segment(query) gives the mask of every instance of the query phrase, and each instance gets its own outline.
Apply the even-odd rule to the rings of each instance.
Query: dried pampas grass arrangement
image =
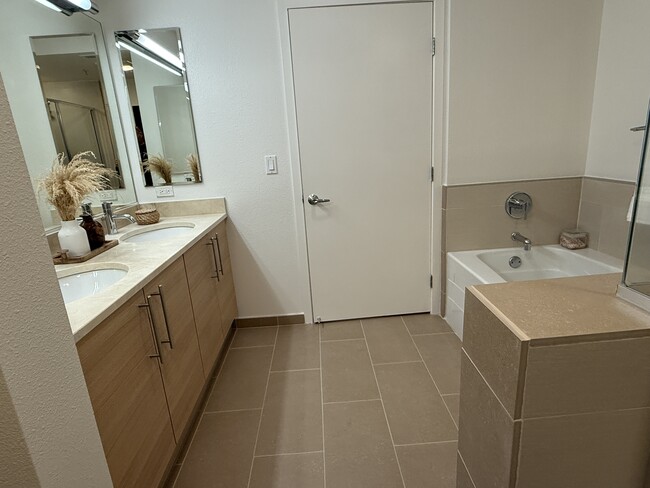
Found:
[[[187,155],[186,160],[189,168],[192,173],[195,182],[200,182],[201,180],[199,166],[199,161],[197,156],[194,153]]]
[[[47,201],[55,207],[62,221],[75,220],[77,209],[85,198],[91,194],[110,187],[110,179],[118,176],[116,172],[88,159],[88,156],[96,157],[90,150],[76,155],[66,164],[64,153],[58,154],[49,173],[39,181],[39,191],[44,191],[47,196]]]
[[[172,164],[166,159],[161,155],[155,155],[149,157],[146,163],[149,170],[157,174],[164,180],[166,184],[172,184]]]

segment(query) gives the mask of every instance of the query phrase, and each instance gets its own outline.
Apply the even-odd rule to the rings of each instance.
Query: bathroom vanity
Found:
[[[119,266],[129,271],[116,284],[96,295],[82,298],[67,304],[68,312],[106,457],[114,486],[159,486],[165,478],[192,425],[195,412],[212,377],[221,352],[228,340],[237,309],[226,231],[226,213],[161,218],[160,224],[149,226],[127,226],[120,231],[120,245],[81,266],[61,266],[56,269],[60,277],[90,269],[104,269]],[[185,229],[173,235],[169,236],[171,229]]]
[[[650,456],[650,314],[616,297],[620,274],[604,275],[474,286],[469,288],[465,300],[465,323],[462,359],[457,488],[588,488],[642,488],[645,484]]]

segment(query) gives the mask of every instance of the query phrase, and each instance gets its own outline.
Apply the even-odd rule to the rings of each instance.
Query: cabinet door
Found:
[[[216,240],[217,250],[217,256],[219,259],[219,265],[220,279],[218,283],[219,291],[218,295],[220,303],[222,318],[222,325],[224,332],[224,336],[227,334],[232,324],[238,313],[236,299],[235,290],[232,273],[232,268],[229,251],[226,229],[226,221],[222,221],[217,227],[214,236]]]
[[[157,357],[152,357],[157,351],[146,307],[141,307],[145,302],[143,293],[139,292],[92,331],[77,344],[78,351],[109,469],[115,487],[153,487],[159,485],[175,449],[175,442]]]
[[[175,436],[178,442],[186,428],[203,387],[204,378],[195,325],[187,280],[182,256],[150,282],[144,289],[147,300],[150,305],[151,313],[159,341],[161,370]]]
[[[221,321],[221,314],[218,296],[217,262],[216,243],[208,236],[200,241],[184,254],[184,260],[196,326],[204,373],[205,378],[209,375],[216,360],[224,339]]]

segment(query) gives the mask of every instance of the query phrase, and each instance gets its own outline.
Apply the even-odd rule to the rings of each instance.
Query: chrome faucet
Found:
[[[113,214],[112,202],[102,202],[102,209],[104,213],[104,217],[108,232],[108,234],[116,234],[118,231],[117,226],[115,221],[120,219],[124,219],[128,220],[132,223],[136,223],[135,218],[129,214]]]
[[[513,232],[511,235],[511,239],[514,241],[520,242],[524,244],[524,250],[529,252],[532,246],[532,243],[530,239],[522,235],[518,232]]]

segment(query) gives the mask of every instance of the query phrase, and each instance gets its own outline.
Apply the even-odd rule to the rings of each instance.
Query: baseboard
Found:
[[[288,325],[305,324],[305,319],[304,314],[288,314],[288,315],[239,318],[235,319],[235,327],[239,328],[252,327],[279,326],[277,325]]]

